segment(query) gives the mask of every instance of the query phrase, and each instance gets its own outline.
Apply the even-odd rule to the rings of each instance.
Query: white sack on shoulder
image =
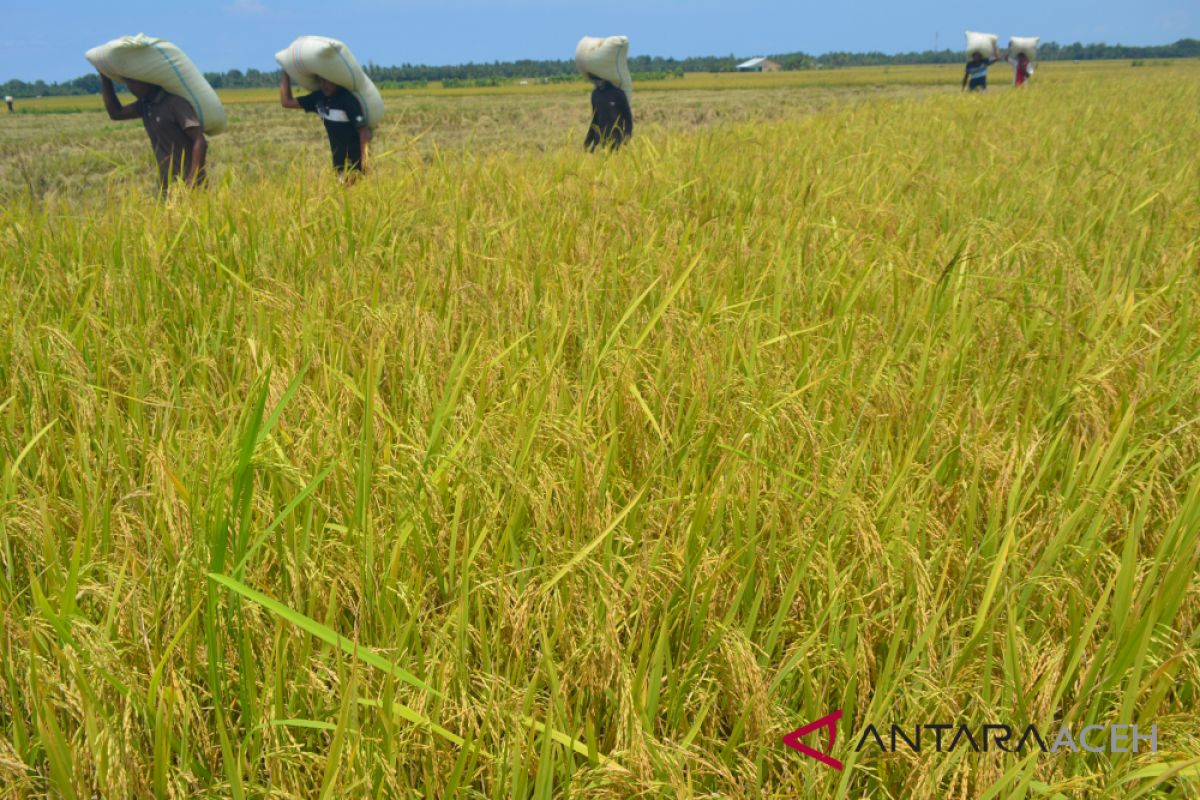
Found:
[[[98,71],[117,82],[130,79],[160,86],[169,93],[184,98],[192,105],[206,134],[217,134],[225,130],[228,122],[226,113],[215,92],[199,71],[180,49],[168,41],[139,33],[135,36],[121,37],[87,51],[85,57]]]
[[[994,34],[966,31],[966,55],[969,60],[975,53],[979,53],[983,58],[988,59],[994,57],[998,42],[998,36]]]
[[[323,78],[351,92],[358,100],[366,116],[369,127],[375,128],[384,115],[384,104],[380,92],[362,69],[347,46],[339,40],[321,36],[300,36],[287,48],[277,53],[275,57],[280,66],[291,78],[293,82],[313,92],[320,89],[319,79]]]
[[[1009,57],[1014,59],[1023,54],[1028,60],[1032,61],[1036,60],[1036,56],[1037,48],[1040,42],[1040,37],[1015,37],[1010,37],[1009,44]]]
[[[629,38],[625,36],[614,36],[605,38],[589,37],[585,36],[578,43],[576,53],[577,68],[585,75],[592,75],[607,81],[622,89],[632,101],[632,78],[628,65]]]

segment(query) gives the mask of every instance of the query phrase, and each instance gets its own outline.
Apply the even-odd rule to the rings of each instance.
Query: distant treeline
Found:
[[[517,61],[441,66],[404,65],[389,67],[367,64],[364,69],[375,82],[388,87],[421,86],[433,81],[443,81],[452,86],[480,86],[495,85],[517,79],[557,82],[577,79],[574,60],[521,60]],[[943,49],[895,54],[832,52],[817,56],[797,52],[767,56],[789,70],[847,67],[960,63],[963,59],[962,50]],[[1063,45],[1052,42],[1042,43],[1037,52],[1040,61],[1071,60],[1200,58],[1200,39],[1182,39],[1172,44],[1156,46],[1132,46],[1078,43]],[[746,58],[730,55],[679,59],[643,56],[629,58],[631,71],[642,80],[681,75],[690,72],[731,72]],[[97,94],[101,89],[98,75],[90,74],[72,80],[53,83],[12,80],[0,85],[0,94],[21,97]],[[204,74],[214,88],[260,88],[278,85],[280,71],[234,70]]]

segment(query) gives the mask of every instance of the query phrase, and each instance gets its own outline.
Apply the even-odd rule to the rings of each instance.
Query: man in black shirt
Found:
[[[366,173],[368,144],[372,136],[363,108],[353,93],[324,79],[320,79],[320,90],[298,98],[293,98],[290,78],[285,71],[280,88],[280,100],[284,108],[299,109],[319,115],[323,120],[331,147],[333,164],[339,174],[359,172]]]
[[[624,91],[608,81],[589,75],[595,87],[591,97],[593,116],[585,142],[585,149],[589,152],[594,152],[597,146],[606,146],[615,151],[628,139],[633,136],[633,118],[628,98]]]

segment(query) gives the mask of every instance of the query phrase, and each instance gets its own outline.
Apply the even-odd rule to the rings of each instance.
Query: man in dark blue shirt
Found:
[[[321,89],[299,98],[293,98],[290,78],[285,71],[281,84],[280,95],[281,105],[285,108],[302,110],[319,115],[324,123],[331,148],[333,164],[339,174],[366,172],[367,164],[368,143],[372,137],[363,108],[353,93],[325,79],[320,80]]]
[[[986,92],[987,86],[987,76],[989,67],[1000,60],[998,49],[994,52],[994,58],[987,61],[979,51],[972,52],[971,60],[966,63],[962,84],[962,88],[972,91],[981,91]]]
[[[633,118],[628,98],[625,92],[608,81],[589,75],[595,87],[591,97],[593,116],[585,142],[585,149],[593,153],[597,146],[608,147],[615,151],[628,139],[633,136]]]

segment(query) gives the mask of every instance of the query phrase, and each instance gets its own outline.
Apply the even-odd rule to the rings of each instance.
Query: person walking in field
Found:
[[[14,98],[11,96],[5,96],[5,102],[7,107],[8,113],[14,113]]]
[[[589,74],[589,78],[595,87],[591,96],[593,116],[584,144],[585,148],[588,152],[595,152],[597,147],[606,147],[616,152],[633,134],[633,116],[627,95],[623,90],[608,81]]]
[[[129,105],[122,105],[117,97],[112,79],[101,74],[101,94],[107,112],[111,120],[129,120],[141,118],[155,154],[159,170],[160,192],[165,195],[174,181],[181,178],[190,188],[202,185],[206,177],[207,142],[200,119],[192,105],[184,98],[169,93],[159,86],[131,79],[125,79],[126,85],[137,100]]]
[[[1032,64],[1025,53],[1020,53],[1017,58],[1015,65],[1014,86],[1019,87],[1023,86],[1033,76],[1033,69]]]
[[[368,144],[372,138],[372,133],[362,106],[352,92],[325,79],[320,79],[320,90],[298,98],[293,97],[290,77],[285,70],[280,87],[280,102],[284,108],[297,109],[316,114],[323,120],[331,148],[333,165],[340,176],[346,176],[352,180],[355,174],[365,174],[367,169]]]
[[[997,47],[991,60],[986,59],[976,50],[966,65],[962,82],[963,90],[987,92],[987,76],[989,67],[997,63],[1001,58]]]

